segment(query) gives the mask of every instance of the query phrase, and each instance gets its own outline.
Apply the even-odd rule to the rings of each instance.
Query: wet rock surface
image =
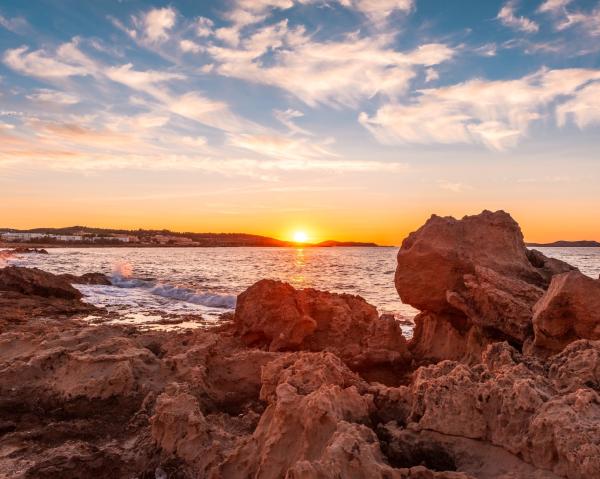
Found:
[[[105,274],[101,273],[86,273],[80,276],[69,274],[65,274],[57,275],[61,278],[72,284],[102,285],[110,285],[112,284],[109,278]]]
[[[0,270],[0,476],[10,478],[228,478],[541,479],[600,477],[600,341],[596,336],[595,282],[564,265],[523,249],[519,227],[504,213],[486,213],[463,220],[433,217],[423,229],[411,236],[400,252],[396,284],[400,294],[422,308],[411,343],[407,343],[393,317],[382,317],[360,297],[299,289],[274,281],[260,281],[240,296],[235,316],[214,329],[151,332],[115,325],[92,325],[80,320],[89,314],[106,315],[70,292],[75,279],[23,268]],[[89,281],[102,281],[101,275],[83,275]],[[407,271],[415,275],[413,291]]]

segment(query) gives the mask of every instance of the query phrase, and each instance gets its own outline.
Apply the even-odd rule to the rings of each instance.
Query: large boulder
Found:
[[[272,351],[290,351],[297,350],[334,352],[353,367],[366,368],[379,364],[393,364],[409,362],[411,357],[399,324],[392,318],[379,318],[376,308],[360,297],[346,294],[337,294],[310,289],[297,290],[287,283],[270,280],[261,280],[249,288],[238,297],[234,321],[237,333],[247,345],[265,347]]]
[[[578,339],[588,339],[595,340],[600,339],[600,280],[595,280],[577,271],[555,275],[548,290],[534,307],[533,323],[535,334],[534,346],[553,351],[560,351],[569,343]]]
[[[74,299],[80,299],[83,295],[67,281],[59,276],[41,270],[37,268],[29,268],[14,266],[9,266],[4,268],[0,269],[0,290],[8,291],[12,291],[27,295],[32,295],[51,298]]]
[[[487,343],[505,339],[519,348],[532,334],[532,308],[542,296],[553,274],[574,269],[565,263],[547,258],[540,252],[527,250],[520,228],[510,215],[502,211],[485,211],[478,215],[467,216],[460,220],[449,217],[432,216],[422,227],[404,240],[398,255],[395,284],[402,301],[425,312],[416,320],[418,326],[411,346],[425,359],[471,359],[478,356]],[[447,330],[443,351],[438,348],[440,330]],[[470,349],[469,344],[476,346],[474,350]]]

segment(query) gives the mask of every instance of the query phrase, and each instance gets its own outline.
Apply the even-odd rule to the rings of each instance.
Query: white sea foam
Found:
[[[113,276],[121,278],[130,278],[133,272],[133,268],[130,262],[123,260],[119,260],[114,264],[113,269]]]
[[[178,287],[167,284],[158,284],[150,289],[150,293],[164,297],[192,303],[215,308],[234,309],[236,304],[236,296],[232,295],[225,295],[205,293],[199,293],[191,289]]]
[[[182,301],[214,308],[230,309],[234,309],[236,304],[236,296],[225,294],[202,293],[190,288],[183,287],[141,279],[121,276],[119,273],[113,273],[111,280],[112,285],[121,288],[143,288],[152,294],[175,300]]]

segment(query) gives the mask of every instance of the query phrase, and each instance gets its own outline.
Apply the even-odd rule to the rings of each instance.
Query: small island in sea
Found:
[[[529,247],[600,247],[600,242],[591,240],[568,241],[562,240],[549,243],[527,243],[526,245]]]

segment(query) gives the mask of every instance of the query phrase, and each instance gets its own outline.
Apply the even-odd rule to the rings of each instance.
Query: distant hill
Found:
[[[0,233],[33,233],[53,235],[108,237],[114,235],[125,235],[137,238],[136,244],[143,246],[148,246],[156,244],[156,237],[169,238],[162,245],[196,246],[207,247],[238,247],[242,246],[265,247],[284,247],[297,246],[297,243],[284,241],[269,237],[242,233],[210,233],[174,232],[165,229],[159,230],[152,230],[140,229],[134,230],[98,228],[83,226],[72,226],[61,228],[37,228],[25,230],[6,228],[0,228]],[[343,242],[331,240],[316,244],[306,244],[307,247],[370,247],[379,246],[374,243],[350,242]],[[39,244],[41,240],[30,240]],[[113,245],[109,240],[104,243]],[[181,240],[188,241],[188,243],[181,243]],[[101,241],[94,244],[103,244]],[[133,243],[127,243],[130,247]]]
[[[126,235],[137,237],[142,244],[152,242],[152,238],[158,235],[166,236],[174,238],[185,238],[193,241],[195,246],[280,246],[290,246],[294,244],[292,243],[264,236],[239,233],[204,233],[182,232],[174,232],[165,229],[161,230],[151,230],[141,229],[135,230],[113,229],[97,228],[82,226],[71,226],[73,227],[55,228],[36,228],[27,230],[9,229],[10,228],[0,229],[0,233],[36,233],[58,235],[92,235],[97,236]]]
[[[365,242],[344,242],[331,240],[327,240],[319,243],[314,244],[311,246],[320,247],[375,247],[379,246],[375,243]]]
[[[600,247],[600,242],[587,240],[575,241],[567,241],[561,240],[556,242],[548,243],[527,243],[527,246],[538,247]]]

